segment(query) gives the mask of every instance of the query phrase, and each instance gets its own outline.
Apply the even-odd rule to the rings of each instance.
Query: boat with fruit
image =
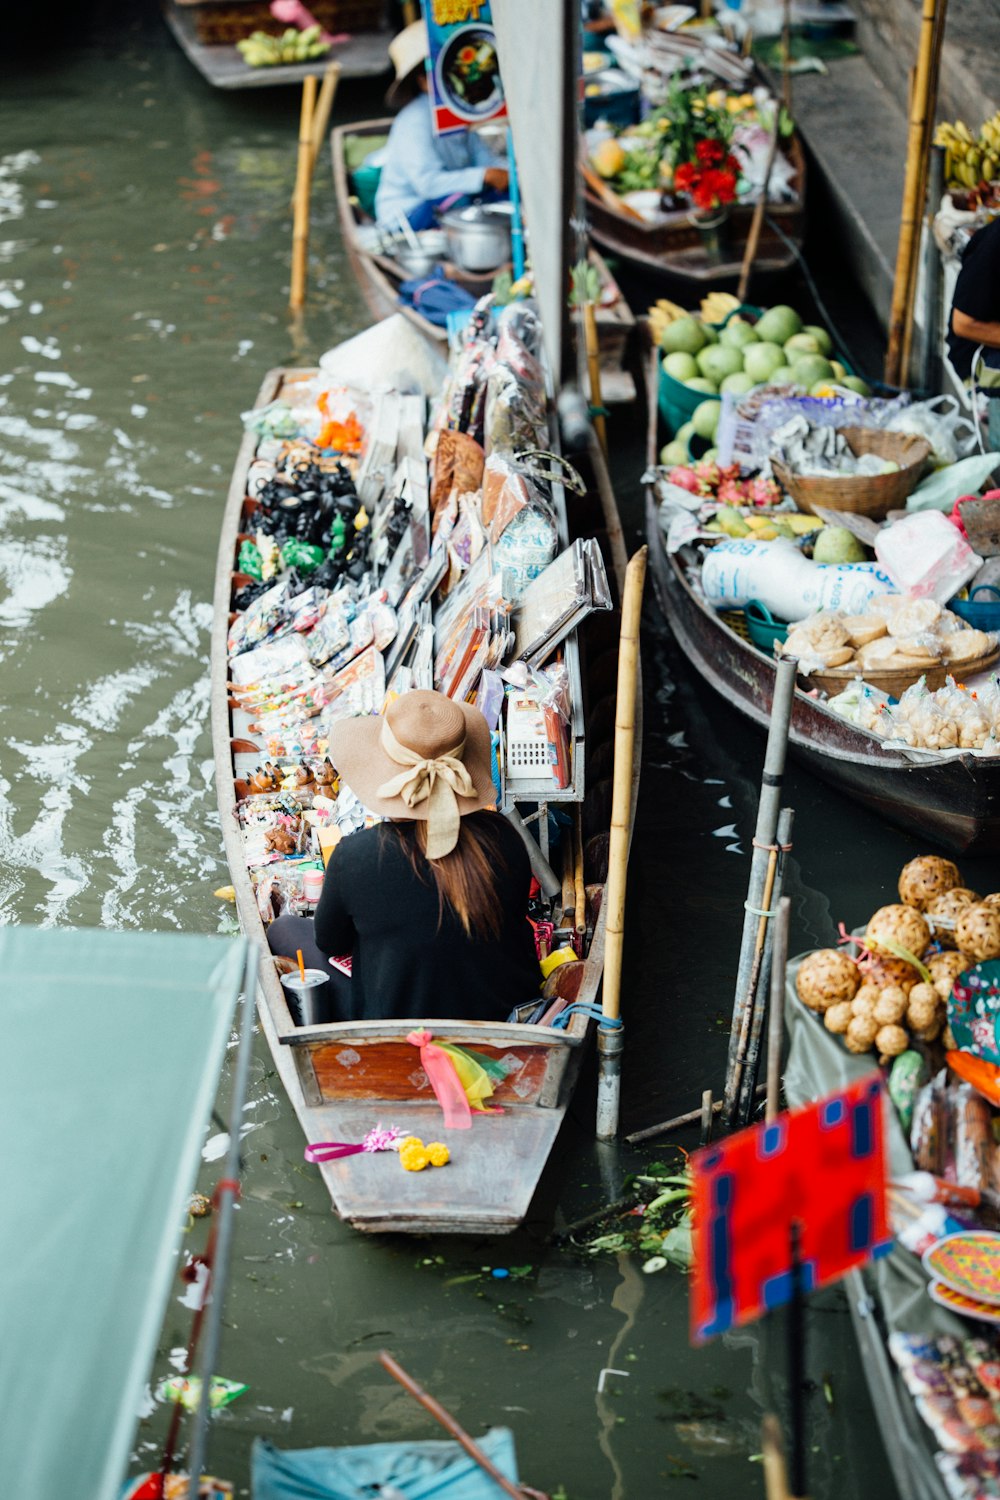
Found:
[[[887,746],[882,739],[836,712],[801,680],[794,697],[789,741],[791,753],[813,773],[891,823],[929,838],[933,844],[955,851],[988,852],[1000,849],[1000,761],[969,754],[931,754]],[[717,612],[693,583],[685,567],[685,549],[669,554],[661,527],[657,497],[651,484],[646,491],[646,522],[650,567],[657,597],[681,651],[697,673],[738,712],[764,731],[768,725],[776,673],[774,653],[761,648],[748,637],[744,611]],[[648,460],[651,468],[656,464],[660,447],[658,397],[660,380],[659,357],[655,351],[648,366]]]
[[[416,237],[425,250],[422,255],[400,234],[380,234],[374,222],[374,197],[379,168],[365,164],[386,142],[392,121],[388,117],[335,127],[331,134],[333,177],[339,216],[348,257],[371,315],[380,319],[400,312],[428,338],[443,344],[448,337],[445,324],[433,322],[399,294],[401,286],[437,269],[447,280],[477,298],[490,292],[498,275],[510,274],[510,261],[484,273],[465,270],[448,256],[444,232],[435,228]],[[588,258],[598,273],[600,288],[596,317],[602,374],[602,395],[610,404],[635,399],[635,381],[625,366],[635,328],[635,318],[603,257],[591,246]]]
[[[259,681],[248,686],[235,643],[261,598],[258,557],[269,553],[280,583],[308,552],[312,507],[324,507],[331,559],[337,548],[365,564],[369,521],[354,485],[373,443],[385,443],[390,400],[359,423],[353,407],[323,428],[323,451],[302,436],[311,420],[336,410],[321,371],[276,370],[265,379],[238,455],[223,519],[216,579],[212,652],[212,718],[218,803],[240,925],[262,951],[257,999],[262,1028],[309,1145],[363,1142],[377,1126],[435,1142],[442,1134],[442,1113],[410,1036],[421,1028],[420,1020],[296,1023],[267,945],[265,926],[280,900],[294,911],[307,889],[295,863],[313,848],[317,824],[333,816],[341,833],[359,825],[336,792],[314,714],[318,703],[335,702],[334,712],[376,712],[399,667],[391,665],[394,623],[338,672],[308,676],[308,704],[286,680],[263,705]],[[529,1005],[511,1022],[430,1021],[425,1025],[435,1041],[471,1051],[491,1070],[495,1113],[474,1114],[472,1129],[446,1135],[452,1154],[446,1171],[404,1171],[393,1152],[373,1150],[316,1160],[338,1214],[360,1230],[417,1233],[504,1233],[524,1218],[563,1120],[593,1020],[588,1008],[598,997],[603,965],[617,646],[617,613],[602,603],[582,629],[574,628],[552,656],[568,694],[563,774],[527,761],[515,777],[512,740],[503,756],[505,810],[538,811],[541,848],[563,871],[544,941],[567,949],[540,989],[544,1011],[576,1005],[561,1026],[528,1022]],[[595,453],[584,490],[567,506],[558,472],[547,479],[559,535],[552,545],[586,554],[588,580],[605,570],[590,548],[602,548],[612,588],[625,569],[622,535],[604,464]],[[408,453],[399,466],[416,488],[426,468],[412,408],[395,430]],[[272,546],[274,505],[293,510],[298,519],[279,555]],[[569,813],[558,859],[549,847],[549,807]],[[290,701],[293,727],[273,735]],[[384,518],[375,501],[370,524],[377,533]],[[329,614],[324,572],[324,591],[312,601]],[[554,417],[548,414],[549,448],[555,441]],[[382,589],[365,597],[381,609]],[[450,434],[439,432],[439,458]],[[637,787],[639,735],[632,779]]]
[[[187,58],[213,87],[230,90],[300,83],[305,77],[322,75],[335,59],[344,78],[376,78],[389,71],[388,44],[393,33],[385,18],[384,5],[366,0],[355,0],[349,8],[351,34],[344,34],[344,7],[335,0],[311,0],[310,16],[335,39],[333,45],[307,36],[304,41],[288,36],[280,50],[277,42],[290,28],[275,17],[265,0],[164,0],[164,19]],[[253,34],[273,38],[246,52]]]
[[[755,175],[770,186],[753,262],[755,273],[779,273],[790,269],[799,254],[805,230],[806,162],[800,138],[781,112],[787,133],[780,135],[776,159],[769,169],[761,165],[761,152],[766,158],[777,103],[771,100],[767,131],[762,124],[764,107],[754,94],[690,89],[672,83],[665,105],[638,125],[619,127],[616,135],[585,148],[582,164],[586,215],[592,239],[607,253],[643,272],[695,287],[721,284],[739,277],[761,184],[751,185]]]

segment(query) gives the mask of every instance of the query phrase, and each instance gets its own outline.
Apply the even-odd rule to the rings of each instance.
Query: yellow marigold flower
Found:
[[[408,1171],[420,1171],[427,1167],[431,1161],[428,1154],[421,1144],[411,1145],[399,1153],[402,1166]]]
[[[411,1135],[404,1138],[400,1141],[398,1149],[401,1152],[408,1147],[416,1146],[422,1148],[424,1143],[420,1138]]]
[[[439,1142],[432,1142],[427,1145],[426,1152],[431,1165],[435,1167],[442,1167],[450,1161],[450,1152],[447,1146]]]

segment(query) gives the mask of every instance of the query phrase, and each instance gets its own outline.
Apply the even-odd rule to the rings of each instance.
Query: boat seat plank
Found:
[[[382,1120],[375,1119],[370,1102],[339,1102],[310,1109],[307,1132],[311,1144],[325,1140],[360,1141],[375,1124],[393,1125],[426,1141],[444,1141],[453,1155],[448,1166],[411,1173],[404,1170],[394,1152],[364,1153],[320,1164],[319,1168],[339,1215],[358,1228],[373,1231],[419,1231],[453,1233],[501,1232],[515,1227],[525,1216],[537,1181],[539,1161],[546,1160],[562,1122],[564,1109],[510,1108],[502,1114],[476,1116],[470,1130],[444,1131],[441,1109],[435,1102],[393,1103]]]

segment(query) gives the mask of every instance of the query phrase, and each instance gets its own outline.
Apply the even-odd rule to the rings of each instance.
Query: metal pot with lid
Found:
[[[441,222],[447,238],[450,259],[463,270],[472,273],[483,273],[495,270],[510,257],[511,237],[509,210],[497,205],[472,205],[454,209],[444,215]]]

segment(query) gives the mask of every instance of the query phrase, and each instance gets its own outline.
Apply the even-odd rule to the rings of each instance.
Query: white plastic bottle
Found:
[[[760,601],[778,620],[797,621],[821,609],[837,609],[849,614],[864,613],[872,596],[896,590],[889,574],[876,563],[818,565],[805,557],[794,543],[780,537],[772,541],[732,539],[717,544],[708,551],[702,569],[702,585],[707,602],[716,609],[739,609],[752,599]]]

